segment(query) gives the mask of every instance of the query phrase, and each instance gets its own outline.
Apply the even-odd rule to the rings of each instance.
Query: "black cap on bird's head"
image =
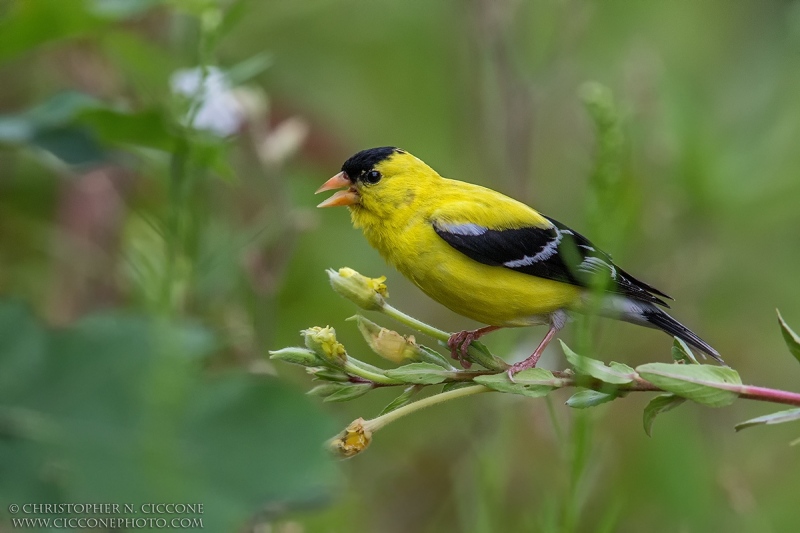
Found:
[[[317,193],[347,187],[347,190],[337,192],[333,196],[321,203],[318,207],[345,206],[351,206],[359,203],[360,197],[358,190],[359,186],[372,186],[382,179],[381,173],[374,168],[395,154],[403,154],[407,152],[395,147],[387,146],[363,150],[350,157],[342,166],[342,171],[328,180],[316,191]]]
[[[387,147],[380,147],[363,150],[350,157],[343,165],[341,169],[348,177],[352,181],[358,181],[367,172],[371,170],[381,162],[387,159],[392,155],[396,153],[406,153],[397,147],[385,146]]]

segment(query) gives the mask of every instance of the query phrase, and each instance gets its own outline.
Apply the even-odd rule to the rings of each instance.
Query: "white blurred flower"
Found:
[[[170,83],[173,93],[193,99],[197,99],[198,108],[194,114],[194,118],[189,126],[199,130],[205,130],[221,137],[226,137],[237,132],[246,119],[246,111],[236,96],[225,74],[219,69],[215,67],[207,67],[207,74],[204,80],[202,67],[175,71],[171,76]]]
[[[309,127],[307,123],[298,117],[290,117],[274,127],[262,141],[258,147],[258,154],[262,162],[266,164],[277,164],[287,159],[295,152],[299,149],[309,133]]]

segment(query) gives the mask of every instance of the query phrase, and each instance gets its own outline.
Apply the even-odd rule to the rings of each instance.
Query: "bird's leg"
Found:
[[[468,349],[471,343],[486,334],[502,327],[498,326],[487,326],[472,331],[466,330],[452,334],[448,340],[447,345],[451,352],[452,358],[459,361],[463,368],[467,369],[470,368],[472,363],[467,359]]]
[[[564,324],[553,323],[545,336],[533,353],[526,359],[511,366],[507,371],[509,379],[513,382],[514,380],[513,375],[521,371],[535,367],[544,350]]]

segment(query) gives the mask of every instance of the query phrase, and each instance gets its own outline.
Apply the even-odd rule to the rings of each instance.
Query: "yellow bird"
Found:
[[[505,327],[549,325],[549,331],[530,357],[510,367],[509,375],[535,366],[545,347],[569,319],[571,313],[594,310],[608,317],[662,330],[722,362],[716,350],[658,307],[669,307],[663,299],[668,295],[638,280],[614,264],[610,257],[574,230],[501,193],[473,184],[444,178],[425,163],[404,150],[389,146],[360,151],[345,162],[340,172],[323,184],[316,193],[343,188],[317,207],[348,206],[354,226],[361,229],[369,243],[391,264],[427,295],[457,313],[488,325],[479,329],[454,333],[447,342],[453,356],[467,367],[466,351],[472,341],[491,331]],[[589,304],[598,288],[603,291],[600,306]]]

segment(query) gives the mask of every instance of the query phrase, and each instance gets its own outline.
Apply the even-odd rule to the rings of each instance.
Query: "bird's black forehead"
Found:
[[[380,147],[363,150],[350,157],[342,166],[342,171],[346,173],[351,179],[357,179],[361,173],[369,170],[395,153],[405,153],[397,147],[385,146],[387,147]]]

